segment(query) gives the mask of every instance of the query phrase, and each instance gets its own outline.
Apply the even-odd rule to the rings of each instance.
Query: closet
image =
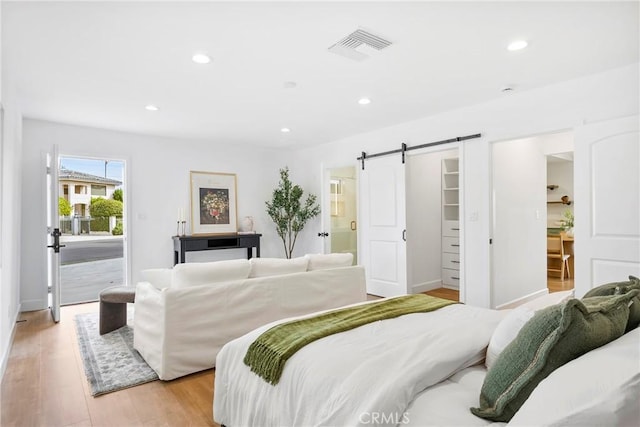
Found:
[[[460,252],[459,235],[459,160],[456,156],[455,158],[446,158],[442,160],[442,172],[441,176],[442,192],[441,200],[442,204],[442,283],[443,287],[455,289],[459,289]]]
[[[407,227],[407,259],[409,288],[415,293],[423,292],[440,288],[459,290],[460,274],[460,172],[459,149],[452,149],[412,154],[407,160],[407,201],[406,205]]]

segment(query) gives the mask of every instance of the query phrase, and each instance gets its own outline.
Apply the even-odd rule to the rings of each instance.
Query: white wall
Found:
[[[0,379],[3,376],[11,347],[16,321],[20,311],[19,299],[20,249],[19,231],[20,225],[20,187],[21,128],[22,118],[17,108],[10,103],[6,102],[7,98],[3,81],[0,85],[0,105],[4,110],[3,130],[0,136],[0,304]],[[0,83],[2,79],[2,57],[0,53]],[[0,23],[2,14],[2,4],[0,4]],[[0,35],[2,33],[0,24]],[[0,46],[2,45],[0,36]]]
[[[442,247],[441,243],[442,229],[442,183],[441,166],[443,158],[458,157],[458,149],[432,152],[408,155],[406,190],[408,203],[406,212],[407,232],[407,275],[409,286],[416,292],[420,292],[441,287],[442,271]]]
[[[141,269],[173,266],[173,249],[171,236],[176,234],[177,211],[180,207],[189,212],[190,185],[189,170],[233,173],[237,174],[238,218],[253,216],[256,231],[263,234],[261,245],[261,256],[282,257],[283,253],[274,228],[265,211],[265,201],[269,199],[279,179],[278,169],[287,165],[287,155],[281,151],[258,149],[236,149],[227,144],[146,136],[32,120],[24,120],[22,174],[23,181],[22,226],[22,249],[21,286],[23,311],[46,308],[46,293],[45,204],[44,174],[42,166],[43,153],[51,149],[53,144],[58,144],[60,155],[121,159],[126,161],[126,213],[130,269],[129,274],[130,283],[137,283]],[[245,249],[188,253],[187,261],[202,261],[246,256]]]
[[[464,182],[463,194],[464,204],[464,234],[460,239],[465,251],[461,255],[462,277],[466,285],[461,285],[461,299],[471,305],[489,306],[490,286],[489,240],[490,234],[490,170],[489,142],[500,141],[572,129],[585,123],[638,113],[639,69],[637,64],[533,90],[508,94],[494,101],[338,140],[319,147],[299,150],[293,171],[307,178],[305,184],[310,191],[319,193],[321,182],[319,178],[322,162],[352,162],[357,165],[356,159],[363,150],[370,153],[398,148],[403,141],[410,146],[480,132],[483,138],[466,141],[461,144],[461,165]],[[306,239],[300,242],[303,252],[321,252],[321,242],[316,239]],[[495,293],[499,294],[504,290],[496,288]]]
[[[492,306],[501,307],[515,302],[524,297],[547,293],[546,266],[546,159],[541,142],[544,136],[503,142],[492,144],[493,217],[492,246]]]
[[[0,298],[0,354],[1,358],[0,375],[4,372],[9,353],[16,320],[21,309],[19,304],[20,290],[20,267],[21,261],[20,252],[21,242],[20,238],[21,216],[20,210],[21,200],[20,184],[21,180],[20,168],[21,150],[21,130],[22,118],[19,112],[10,105],[5,105],[2,147],[1,170],[2,174],[1,205],[2,210],[1,221],[2,232],[1,239]]]

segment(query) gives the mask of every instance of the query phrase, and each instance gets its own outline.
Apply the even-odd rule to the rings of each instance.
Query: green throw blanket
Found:
[[[244,362],[254,372],[269,383],[274,385],[278,383],[286,361],[297,351],[306,345],[314,341],[333,334],[350,330],[375,321],[393,318],[408,314],[432,311],[456,302],[420,294],[415,294],[353,307],[335,310],[312,317],[276,325],[263,333],[251,344],[244,358]]]

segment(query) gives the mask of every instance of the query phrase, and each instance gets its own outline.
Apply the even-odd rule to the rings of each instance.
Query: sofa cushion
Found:
[[[175,265],[173,269],[172,288],[182,288],[235,280],[245,279],[248,277],[250,268],[249,260],[243,259],[229,260],[199,263],[186,263]]]
[[[573,291],[558,292],[550,293],[534,299],[523,304],[510,311],[510,313],[499,323],[494,332],[488,345],[485,363],[487,370],[491,368],[500,354],[509,343],[514,340],[523,326],[532,318],[536,311],[557,304],[565,302],[573,297]]]
[[[158,289],[162,289],[170,287],[172,283],[172,269],[166,268],[157,268],[153,269],[146,269],[141,271],[141,276],[142,280],[150,283]]]
[[[353,254],[349,253],[331,253],[329,254],[308,254],[304,256],[309,260],[308,271],[319,270],[334,268],[347,267],[353,265]]]
[[[250,267],[249,278],[273,276],[278,275],[298,273],[307,271],[308,260],[302,256],[297,258],[290,259],[272,258],[252,258],[250,261]]]
[[[565,303],[552,306],[538,311],[533,317],[521,330],[516,339],[511,342],[499,356],[485,378],[480,396],[480,407],[470,409],[474,415],[494,421],[508,422],[523,404],[538,384],[557,368],[574,359],[621,336],[624,332],[629,314],[628,301],[639,292],[633,291],[624,295],[608,297],[595,297],[583,301],[572,299]]]

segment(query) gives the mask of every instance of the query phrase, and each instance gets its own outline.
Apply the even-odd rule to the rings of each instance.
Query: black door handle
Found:
[[[329,233],[325,232],[320,232],[319,234],[318,232],[318,237],[328,237],[329,235]]]

